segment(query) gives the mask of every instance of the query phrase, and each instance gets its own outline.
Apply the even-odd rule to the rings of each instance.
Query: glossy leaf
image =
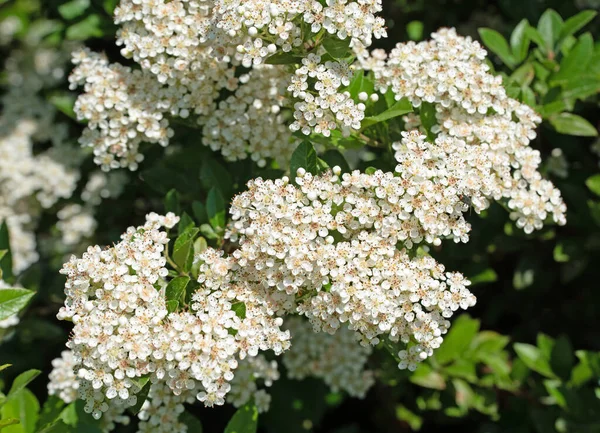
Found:
[[[0,320],[4,320],[16,314],[24,308],[35,294],[35,292],[20,288],[0,288]]]
[[[254,433],[257,431],[258,413],[256,406],[252,403],[248,403],[237,410],[225,428],[224,433]]]

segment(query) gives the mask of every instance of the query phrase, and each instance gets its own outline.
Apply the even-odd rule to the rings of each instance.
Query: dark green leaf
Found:
[[[199,419],[187,411],[184,411],[179,417],[179,421],[187,426],[187,431],[190,433],[202,433],[203,429],[202,425]]]
[[[268,57],[265,61],[266,64],[280,65],[295,64],[301,64],[302,57],[292,54],[294,53],[289,53],[281,52]]]
[[[165,293],[166,300],[169,301],[173,300],[177,301],[181,299],[181,296],[188,284],[190,280],[190,278],[186,276],[182,276],[173,279],[169,282],[166,288]]]
[[[550,364],[553,372],[565,381],[569,379],[575,362],[575,356],[570,341],[566,336],[563,335],[556,339],[555,345],[553,346],[550,357]]]
[[[335,59],[341,59],[347,57],[351,54],[350,47],[351,38],[346,36],[346,39],[340,39],[335,36],[328,35],[323,41],[323,46],[328,53]]]
[[[20,311],[26,306],[30,299],[34,296],[35,292],[20,288],[0,288],[0,320],[4,320]]]
[[[198,201],[194,201],[192,204],[192,209],[195,217],[199,225],[203,224],[207,222],[208,222],[208,218],[204,204]]]
[[[177,215],[180,215],[181,211],[180,200],[179,193],[175,189],[171,189],[166,195],[164,200],[165,212],[172,212]]]
[[[339,151],[334,149],[330,149],[322,155],[322,159],[331,167],[339,166],[343,173],[350,172],[350,168],[347,162],[344,157]]]
[[[252,403],[248,403],[238,409],[225,428],[224,433],[255,433],[257,429],[258,413],[256,406]]]
[[[224,229],[225,225],[226,217],[225,203],[223,197],[221,193],[218,188],[212,187],[208,194],[206,209],[208,218],[211,225],[215,230],[220,230]]]
[[[233,182],[230,174],[225,167],[212,158],[208,158],[203,161],[200,174],[200,178],[203,186],[207,191],[214,187],[220,190],[224,197],[230,197],[233,187]]]
[[[13,275],[12,266],[13,268],[12,259],[10,245],[8,228],[5,221],[0,224],[0,249],[7,251],[0,260],[0,269],[2,270],[3,278],[6,281],[11,282],[13,279]]]
[[[129,412],[133,414],[138,414],[147,398],[152,384],[148,378],[143,378],[146,380],[137,383],[138,388],[141,384],[141,388],[136,394],[137,401],[135,405],[128,408]]]
[[[298,168],[304,168],[309,173],[316,175],[318,171],[317,162],[317,155],[312,144],[307,141],[303,141],[295,150],[291,157],[290,166],[290,175],[292,179],[295,179]]]

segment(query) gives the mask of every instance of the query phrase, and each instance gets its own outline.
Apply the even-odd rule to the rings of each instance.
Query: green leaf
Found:
[[[322,155],[322,159],[331,167],[340,166],[342,173],[350,172],[350,168],[345,158],[339,151],[334,149],[329,149]]]
[[[181,212],[180,199],[179,193],[174,189],[171,189],[166,195],[164,201],[165,212],[172,212],[177,215],[180,215]]]
[[[200,179],[203,186],[207,191],[214,187],[220,190],[224,197],[230,197],[233,187],[233,182],[230,174],[225,167],[212,158],[203,159],[200,175]]]
[[[361,90],[362,84],[364,77],[364,70],[360,70],[356,72],[355,72],[353,77],[348,87],[348,91],[350,94],[352,99],[356,100]]]
[[[64,410],[61,412],[60,419],[63,424],[58,424],[58,429],[50,431],[58,433],[102,433],[103,430],[99,427],[99,421],[94,420],[92,416],[84,411],[85,402],[82,400],[78,400],[66,406]],[[73,428],[64,427],[66,426],[72,427]]]
[[[187,411],[184,411],[179,417],[179,421],[187,426],[187,431],[190,433],[202,433],[203,429],[202,425],[199,419]]]
[[[389,108],[383,112],[375,116],[366,117],[361,123],[361,131],[375,124],[400,116],[414,111],[411,102],[406,98],[402,98]]]
[[[550,378],[556,378],[549,364],[549,360],[545,358],[540,350],[535,346],[523,343],[515,343],[513,347],[517,355],[527,367],[536,372]]]
[[[76,115],[74,111],[74,105],[76,97],[70,93],[61,92],[52,94],[47,100],[60,111],[67,116],[72,119],[76,119]]]
[[[558,41],[563,27],[563,20],[557,12],[551,9],[547,9],[541,17],[538,23],[537,29],[539,33],[544,41],[546,49],[549,51],[553,51],[555,43]]]
[[[414,373],[410,377],[409,381],[423,387],[433,389],[442,390],[446,388],[446,383],[444,377],[439,373],[433,370],[430,365],[422,363],[418,367]]]
[[[435,135],[432,131],[432,128],[437,125],[436,110],[435,105],[427,102],[422,102],[420,109],[420,119],[423,126],[426,129],[428,138],[431,142],[435,139]]]
[[[20,423],[19,419],[15,418],[8,418],[6,419],[0,419],[0,431],[4,430],[2,429],[9,426],[18,424]]]
[[[568,135],[579,136],[598,136],[598,132],[594,126],[585,119],[575,114],[565,112],[560,114],[551,116],[549,120],[551,124],[557,132]]]
[[[90,5],[90,0],[73,0],[68,2],[64,3],[58,7],[59,14],[66,20],[71,20],[79,16],[81,16]]]
[[[585,33],[579,40],[575,47],[571,50],[567,56],[563,58],[560,64],[560,70],[551,76],[550,80],[550,84],[553,85],[563,84],[571,80],[576,81],[578,80],[578,76],[581,72],[585,71],[591,59],[594,48],[593,39],[590,33]]]
[[[12,259],[10,245],[8,228],[5,221],[0,224],[0,249],[7,251],[0,260],[0,268],[2,271],[4,281],[12,281],[13,277],[12,266],[13,268]],[[0,316],[1,314],[1,306],[0,308]]]
[[[233,304],[232,305],[231,309],[235,312],[238,317],[243,320],[246,316],[246,306],[244,302],[237,302]]]
[[[302,57],[296,55],[291,53],[280,52],[269,57],[264,60],[266,64],[280,65],[295,64],[300,64],[302,60]]]
[[[496,272],[491,268],[487,268],[474,276],[469,278],[472,284],[488,283],[497,281],[498,277]]]
[[[199,232],[198,227],[190,226],[177,238],[173,247],[173,259],[178,266],[182,268],[185,272],[189,271],[193,260],[193,243],[196,236]]]
[[[451,325],[450,329],[441,346],[434,353],[435,359],[441,364],[446,364],[459,358],[467,349],[478,332],[480,324],[478,320],[472,318],[465,314],[463,314]]]
[[[600,174],[596,174],[588,178],[585,183],[588,188],[595,194],[599,196],[600,196]]]
[[[299,168],[303,168],[309,173],[316,175],[318,171],[317,162],[317,155],[313,146],[309,141],[302,141],[295,150],[292,155],[290,163],[290,175],[293,181],[296,177],[297,171]]]
[[[535,77],[535,72],[533,64],[528,62],[524,64],[518,68],[511,74],[510,79],[514,82],[520,86],[530,85]]]
[[[516,63],[515,58],[512,54],[506,39],[498,32],[492,29],[485,28],[478,29],[480,37],[486,46],[504,62],[508,67],[513,68]]]
[[[20,288],[0,288],[0,320],[4,320],[20,311],[26,306],[30,299],[34,296],[35,292]]]
[[[556,341],[551,351],[550,360],[550,364],[553,372],[565,381],[569,379],[571,375],[571,372],[575,363],[575,356],[569,339],[562,334]]]
[[[170,301],[166,301],[166,308],[168,313],[171,313],[178,310],[179,305],[179,301],[175,300],[168,300]]]
[[[12,364],[2,364],[4,365],[0,365],[0,372],[12,366]]]
[[[135,394],[137,399],[136,404],[128,408],[128,411],[133,414],[138,414],[147,398],[152,384],[149,379],[149,376],[139,381],[136,386],[140,386],[141,384],[141,389]]]
[[[529,26],[525,29],[525,33],[528,38],[532,41],[536,43],[541,50],[545,53],[548,51],[545,40],[537,29],[531,26]]]
[[[338,59],[342,59],[349,56],[351,53],[350,48],[350,44],[351,38],[347,37],[344,39],[339,39],[338,37],[327,35],[324,40],[322,44],[325,49],[333,58]]]
[[[55,423],[60,414],[64,408],[65,404],[60,398],[54,395],[50,395],[45,402],[42,407],[36,429],[36,432],[43,431],[47,427]]]
[[[209,221],[211,225],[215,230],[224,229],[226,220],[225,213],[226,213],[224,200],[222,195],[218,188],[212,187],[208,193],[206,209]]]
[[[398,420],[406,422],[410,427],[412,431],[419,431],[423,423],[423,418],[402,405],[398,405],[396,408],[396,417]]]
[[[101,21],[99,15],[93,14],[89,15],[79,22],[68,27],[66,31],[66,39],[71,40],[76,40],[81,41],[86,40],[91,38],[102,37],[104,32],[100,29]]]
[[[20,389],[20,391],[14,394],[11,399],[7,400],[0,410],[2,419],[18,419],[20,423],[2,428],[2,433],[34,433],[38,417],[40,407],[37,399],[33,393],[27,389]]]
[[[104,0],[103,3],[103,7],[106,12],[110,15],[112,16],[116,7],[117,3],[118,5],[119,0]]]
[[[408,23],[406,29],[409,39],[415,41],[419,41],[423,39],[424,25],[422,21],[415,20]]]
[[[179,223],[177,224],[178,230],[178,235],[180,235],[191,226],[194,226],[194,222],[192,218],[185,212],[182,213]]]
[[[510,45],[512,50],[512,54],[517,63],[522,62],[527,57],[530,41],[526,31],[529,26],[529,23],[527,19],[523,19],[515,28],[512,33],[510,39]]]
[[[569,36],[574,35],[577,31],[581,29],[596,17],[597,11],[587,10],[579,13],[573,16],[566,20],[564,24],[560,33],[560,41],[566,38]]]
[[[168,284],[165,291],[165,296],[167,301],[176,300],[174,301],[179,301],[187,286],[191,278],[186,276],[180,276],[182,277],[177,277],[171,280]]]
[[[192,204],[192,208],[194,216],[200,225],[205,223],[208,222],[208,218],[204,204],[198,201],[194,201]]]
[[[528,105],[535,108],[536,106],[536,99],[535,94],[532,89],[528,86],[523,86],[521,89],[521,101]]]
[[[42,372],[39,370],[32,369],[22,373],[14,379],[12,385],[8,394],[7,395],[7,399],[9,400],[13,397],[20,391],[25,388],[28,384],[38,376]]]
[[[238,409],[225,428],[224,433],[254,433],[257,431],[258,411],[256,407],[253,403],[248,403]]]

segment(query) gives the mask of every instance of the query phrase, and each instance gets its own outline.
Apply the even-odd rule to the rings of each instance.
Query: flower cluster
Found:
[[[82,239],[89,238],[94,232],[97,225],[96,221],[90,211],[77,204],[68,204],[56,213],[59,219],[56,225],[62,237],[62,243],[68,246],[77,245]]]
[[[284,95],[288,77],[284,69],[264,64],[239,77],[239,86],[233,94],[218,103],[217,108],[202,118],[203,130],[202,142],[213,150],[221,152],[226,160],[233,161],[247,158],[249,156],[261,167],[266,166],[266,158],[275,159],[281,166],[285,166],[298,142],[293,136],[282,115],[282,110],[286,103]]]
[[[357,104],[350,96],[349,92],[338,93],[338,89],[342,86],[348,86],[352,77],[352,73],[347,63],[336,61],[327,61],[323,63],[319,55],[312,53],[302,60],[302,66],[295,73],[288,88],[292,95],[300,100],[294,104],[294,121],[289,128],[294,131],[301,130],[306,136],[314,132],[329,137],[332,130],[340,126],[342,133],[346,136],[350,134],[351,129],[358,130],[364,117],[365,105],[361,102]],[[309,88],[309,79],[313,79],[316,83]]]
[[[121,53],[139,63],[141,71],[110,63],[103,57],[83,51],[74,54],[74,62],[78,65],[70,79],[73,87],[84,85],[84,93],[74,106],[78,117],[89,121],[80,142],[94,149],[96,163],[106,170],[125,166],[135,170],[142,159],[139,148],[142,141],[167,145],[172,132],[167,119],[171,117],[194,120],[203,127],[203,144],[220,151],[230,161],[251,157],[262,166],[270,157],[285,165],[296,144],[290,132],[300,130],[307,134],[313,131],[328,136],[330,130],[339,127],[346,133],[351,129],[359,129],[364,115],[364,105],[353,101],[347,92],[339,92],[339,87],[348,85],[351,76],[349,64],[338,61],[321,62],[318,53],[325,53],[321,42],[324,37],[349,40],[350,45],[365,48],[376,38],[385,36],[384,19],[375,16],[381,9],[381,0],[328,0],[324,5],[315,0],[287,1],[233,1],[143,0],[138,2],[122,1],[115,10],[115,23],[119,25],[117,44],[122,46]],[[305,64],[292,75],[284,65],[265,65],[265,60],[273,54],[292,52]],[[283,112],[292,108],[295,119],[290,126]]]
[[[80,139],[80,144],[94,148],[94,161],[105,171],[120,167],[126,167],[135,170],[144,157],[137,151],[141,142],[157,143],[166,146],[173,133],[160,108],[177,95],[170,95],[148,74],[117,64],[110,64],[104,56],[84,50],[74,53],[73,61],[77,66],[70,75],[69,80],[73,89],[79,85],[83,85],[85,93],[79,96],[74,108],[79,120],[87,120],[87,127]]]
[[[228,271],[225,260],[207,250],[203,257],[208,268],[202,280],[204,284],[193,293],[190,311],[168,312],[165,298],[167,234],[160,227],[171,228],[179,219],[172,214],[165,216],[149,214],[145,225],[137,228],[131,227],[122,236],[121,242],[106,250],[91,246],[81,258],[72,257],[61,272],[68,276],[65,288],[66,300],[58,315],[60,319],[73,321],[74,327],[68,346],[72,351],[79,383],[78,395],[86,401],[85,409],[98,419],[107,411],[122,410],[135,404],[140,390],[139,379],[150,378],[149,396],[140,413],[140,431],[180,431],[177,414],[183,411],[183,403],[198,399],[208,406],[223,404],[238,364],[237,358],[257,355],[259,350],[273,350],[277,355],[289,346],[289,332],[279,329],[283,319],[275,317],[268,300],[253,299],[254,293],[240,283],[226,284],[223,277]],[[234,310],[233,304],[245,302],[245,317],[239,317]]]
[[[449,229],[428,225],[426,215],[420,217],[421,204],[426,200],[417,190],[412,179],[378,171],[371,175],[355,172],[338,176],[338,168],[333,172],[316,177],[299,169],[295,187],[285,178],[275,181],[256,179],[248,183],[248,190],[233,198],[231,210],[232,222],[226,237],[240,245],[232,255],[240,269],[253,269],[255,280],[281,293],[297,297],[296,311],[308,317],[316,330],[334,333],[344,324],[358,336],[364,345],[377,344],[383,334],[395,341],[401,340],[406,343],[413,339],[418,343],[419,355],[424,359],[439,346],[449,325],[448,319],[458,308],[467,308],[475,303],[475,297],[465,288],[469,283],[461,274],[445,272],[444,267],[428,256],[410,258],[406,250],[397,250],[397,244],[402,243],[409,248],[420,242],[438,243],[440,235],[451,234],[454,226],[461,225],[464,208],[448,209],[440,225],[447,225]]]
[[[59,358],[54,359],[52,362],[53,369],[49,375],[49,382],[47,386],[49,395],[55,395],[66,403],[72,403],[77,399],[80,382],[75,372],[77,363],[72,351],[68,350],[64,350]],[[116,407],[112,407],[105,412],[101,424],[102,432],[109,432],[114,429],[116,423],[127,425],[130,420],[128,416],[122,414],[121,408]]]
[[[333,335],[325,333],[314,333],[309,323],[297,317],[286,320],[286,327],[291,331],[293,344],[291,349],[283,354],[282,360],[289,378],[302,380],[307,377],[321,378],[334,392],[342,390],[355,397],[364,398],[365,394],[375,381],[373,372],[365,369],[366,362],[372,350],[369,346],[365,347],[358,344],[354,333],[345,328],[341,329]]]
[[[236,371],[235,376],[231,383],[231,390],[227,396],[227,401],[231,403],[236,407],[240,407],[252,400],[257,407],[259,413],[268,412],[271,400],[271,396],[267,393],[265,389],[258,389],[258,380],[266,387],[270,387],[274,381],[278,380],[280,375],[278,370],[276,361],[268,361],[263,354],[246,358],[240,362]]]
[[[407,156],[416,149],[422,148],[426,159],[439,148],[446,148],[445,153],[479,168],[471,171],[468,189],[481,191],[472,197],[474,210],[479,211],[487,207],[487,198],[499,199],[505,198],[511,211],[511,218],[528,233],[541,228],[549,215],[558,224],[565,224],[565,206],[559,192],[549,181],[542,179],[538,169],[541,159],[538,151],[528,146],[536,136],[535,128],[542,120],[531,108],[507,96],[500,77],[489,74],[489,67],[484,61],[487,53],[476,41],[458,36],[454,29],[442,29],[427,42],[398,44],[388,57],[378,50],[363,62],[363,67],[373,69],[379,89],[384,92],[389,88],[397,100],[408,98],[414,106],[426,110],[428,104],[433,104],[436,123],[429,132],[437,135],[434,146],[421,141],[416,147],[405,149]],[[419,128],[426,133],[419,117],[413,114],[405,117],[407,129]],[[419,157],[415,162],[421,165],[424,160]],[[399,171],[408,170],[404,166]]]
[[[9,230],[11,250],[13,259],[13,272],[19,273],[28,267],[38,259],[36,248],[35,229],[40,211],[53,205],[60,199],[70,197],[76,185],[78,174],[43,153],[35,155],[33,147],[37,132],[42,125],[33,118],[29,118],[25,110],[17,119],[11,115],[18,113],[7,110],[0,120],[0,221],[6,221]],[[10,105],[11,101],[7,95],[2,102]],[[48,107],[44,103],[40,107]],[[34,104],[40,102],[35,100]]]

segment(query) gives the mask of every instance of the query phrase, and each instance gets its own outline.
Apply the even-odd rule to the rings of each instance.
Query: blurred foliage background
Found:
[[[534,144],[543,154],[545,174],[561,189],[568,207],[567,226],[549,227],[527,236],[507,221],[506,211],[496,204],[481,216],[472,215],[473,233],[469,244],[446,244],[431,252],[450,269],[464,272],[472,281],[478,305],[455,320],[442,348],[414,373],[398,371],[392,354],[383,346],[373,356],[370,367],[378,372],[378,383],[362,401],[329,391],[322,382],[280,380],[272,387],[273,402],[270,412],[259,419],[259,431],[276,433],[291,432],[377,433],[418,431],[439,433],[450,428],[467,432],[500,433],[600,432],[600,144],[596,137],[600,119],[598,92],[600,88],[600,22],[591,11],[600,9],[599,0],[383,0],[389,38],[378,41],[377,47],[391,49],[396,42],[423,39],[440,27],[456,27],[459,33],[483,40],[491,53],[492,66],[502,75],[513,96],[533,106],[545,117]],[[116,199],[107,199],[95,214],[100,226],[88,244],[108,244],[116,240],[125,227],[143,220],[144,213],[162,210],[165,194],[176,187],[181,206],[191,209],[192,201],[203,201],[215,180],[210,176],[225,177],[230,198],[249,179],[258,175],[274,177],[282,174],[256,170],[249,161],[226,165],[219,156],[198,145],[194,130],[182,130],[165,157],[163,148],[148,149],[142,170],[127,175],[123,193]],[[0,374],[0,387],[7,395],[11,383],[21,372],[35,367],[43,373],[27,385],[44,412],[50,413],[45,381],[52,359],[60,355],[70,330],[54,317],[62,301],[63,278],[57,272],[66,256],[48,242],[57,219],[48,211],[37,230],[43,258],[18,279],[21,285],[37,293],[17,328],[4,335],[0,350],[0,364],[14,364]],[[82,43],[118,59],[111,16],[116,0],[0,0],[0,20],[17,18],[19,26],[10,43],[0,46],[0,59],[7,59],[12,50],[44,46],[62,49]],[[64,81],[41,92],[58,109],[57,120],[68,123],[70,145],[76,150],[80,126],[73,118],[71,107],[75,96]],[[193,407],[206,432],[221,432],[234,412],[232,407],[207,408]],[[386,166],[374,148],[371,155],[355,164],[357,168]],[[90,172],[94,167],[88,154],[81,171]],[[6,404],[1,411],[4,418],[18,406]],[[41,420],[29,431],[45,431]],[[12,433],[16,427],[3,428],[0,420],[0,430]],[[6,74],[1,73],[1,83],[7,87]],[[74,431],[89,431],[82,423]],[[219,167],[207,176],[207,167]]]

